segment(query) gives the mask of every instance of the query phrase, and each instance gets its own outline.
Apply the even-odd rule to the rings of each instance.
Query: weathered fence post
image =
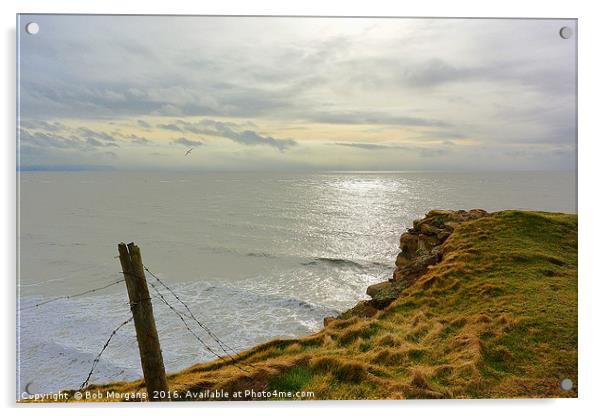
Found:
[[[142,368],[149,401],[168,400],[168,387],[165,372],[163,359],[156,327],[151,301],[139,248],[133,243],[125,244],[121,242],[118,246],[120,260],[126,284],[135,326]]]

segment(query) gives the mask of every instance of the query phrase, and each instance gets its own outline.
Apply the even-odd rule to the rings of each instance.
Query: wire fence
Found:
[[[182,314],[170,305],[167,305],[180,316],[182,320],[184,315],[185,316],[192,320],[215,341],[226,356],[234,362],[234,357],[232,357],[231,353],[235,354],[239,358],[241,357],[236,350],[229,346],[195,316],[189,306],[170,288],[155,274],[144,265],[144,269],[164,288],[182,305],[183,305],[188,313],[188,315]],[[160,291],[151,283],[149,282],[155,291],[160,295],[161,295]],[[225,358],[213,353],[215,355],[221,359]],[[165,300],[163,296],[161,296],[161,300]],[[252,367],[249,363],[248,365]]]
[[[103,290],[123,282],[126,280],[122,278],[118,280],[101,287],[96,288],[87,290],[82,292],[70,295],[61,296],[51,299],[37,303],[37,304],[19,308],[19,311],[22,311],[37,308],[41,306],[61,300],[67,300],[73,298],[82,296]]]
[[[80,385],[80,390],[86,388],[93,373],[103,353],[107,348],[114,335],[123,327],[129,323],[133,320],[133,315],[114,329],[98,354],[94,360],[91,368],[84,382]]]
[[[144,269],[155,281],[146,280],[154,292],[148,299],[141,299],[137,302],[128,302],[131,312],[136,305],[142,301],[156,299],[169,308],[179,319],[183,326],[193,337],[205,351],[218,360],[227,361],[242,372],[249,372],[248,368],[253,368],[252,364],[248,363],[244,364],[236,361],[242,358],[236,350],[228,345],[211,330],[208,325],[202,322],[182,298],[145,265]],[[113,329],[93,361],[87,376],[80,386],[80,390],[87,388],[104,353],[117,333],[134,319],[133,314]],[[65,300],[90,294],[109,288],[125,281],[123,278],[98,287],[70,295],[57,297],[18,309],[18,311],[33,309],[61,300]],[[183,307],[185,311],[178,310],[168,299],[169,295],[175,299],[179,305]],[[190,324],[192,322],[200,331],[194,331]],[[209,340],[213,341],[217,346],[217,348],[212,347]],[[204,340],[203,335],[208,338]],[[123,370],[117,374],[122,374]]]

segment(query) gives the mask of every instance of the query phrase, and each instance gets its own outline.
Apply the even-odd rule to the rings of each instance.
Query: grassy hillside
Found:
[[[319,333],[299,339],[271,341],[241,353],[238,365],[249,370],[245,372],[227,362],[214,362],[197,365],[168,377],[170,388],[179,391],[203,391],[207,389],[247,390],[313,391],[316,399],[484,398],[507,397],[576,397],[577,391],[577,215],[534,212],[504,211],[458,225],[443,245],[443,257],[385,309],[368,318],[353,317],[335,320]],[[137,381],[90,387],[90,390],[129,392],[142,388],[142,383]],[[563,378],[571,378],[576,386],[567,393],[558,387]]]

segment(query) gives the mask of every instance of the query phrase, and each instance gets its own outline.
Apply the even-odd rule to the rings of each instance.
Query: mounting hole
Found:
[[[35,394],[38,390],[38,387],[36,383],[34,382],[29,382],[25,385],[24,392],[25,392],[30,395],[31,395]]]
[[[38,24],[34,22],[29,22],[25,27],[26,32],[31,35],[35,35],[39,32],[39,28],[40,29]]]
[[[560,386],[562,390],[568,391],[572,390],[573,386],[573,383],[571,379],[566,378],[561,381]]]
[[[573,31],[571,27],[565,26],[561,28],[559,32],[560,37],[564,39],[568,39],[572,37],[573,33]]]

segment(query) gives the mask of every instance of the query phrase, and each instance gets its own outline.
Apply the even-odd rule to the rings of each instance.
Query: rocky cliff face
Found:
[[[413,221],[413,226],[400,236],[400,251],[396,259],[395,268],[391,279],[368,287],[367,293],[372,299],[358,303],[355,307],[344,313],[338,317],[344,319],[354,316],[372,316],[380,309],[385,308],[399,296],[403,290],[411,285],[433,265],[441,261],[443,255],[442,248],[443,244],[459,224],[488,215],[486,211],[479,209],[475,209],[468,211],[431,210],[423,219]],[[336,318],[328,317],[324,321],[325,325]]]

